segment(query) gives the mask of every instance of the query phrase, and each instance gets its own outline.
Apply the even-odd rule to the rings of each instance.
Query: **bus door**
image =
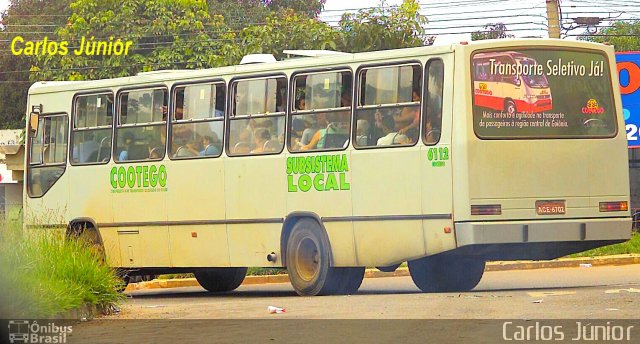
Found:
[[[421,180],[420,189],[421,210],[424,235],[425,254],[429,255],[455,248],[455,237],[453,233],[453,203],[452,186],[453,180],[452,173],[455,154],[451,146],[453,117],[454,93],[454,61],[453,54],[429,59],[425,66],[425,80],[423,109],[422,136],[420,155]]]
[[[169,242],[167,223],[166,195],[173,177],[169,166],[163,160],[165,155],[167,104],[167,90],[163,87],[122,91],[118,93],[118,118],[116,124],[113,153],[115,163],[111,167],[110,172],[114,225],[117,230],[123,267],[165,267],[170,265]]]
[[[425,251],[422,227],[423,211],[421,200],[422,171],[421,160],[423,145],[420,140],[423,65],[418,62],[406,62],[383,65],[367,66],[359,68],[356,81],[355,135],[354,148],[351,154],[351,187],[353,207],[353,223],[357,264],[369,266],[387,266],[399,263],[409,256],[422,256]]]

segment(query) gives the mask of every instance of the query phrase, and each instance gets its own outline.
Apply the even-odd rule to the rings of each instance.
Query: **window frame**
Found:
[[[25,167],[27,170],[25,174],[25,184],[27,197],[31,199],[38,199],[44,197],[62,177],[66,172],[68,161],[67,151],[64,155],[65,162],[50,164],[44,164],[43,162],[37,165],[31,164],[31,154],[33,142],[33,137],[27,134],[27,163]],[[33,196],[30,191],[31,189],[31,180],[30,175],[33,169],[47,168],[45,167],[62,167],[62,172],[61,174],[42,195],[37,196]],[[59,117],[66,117],[67,121],[67,145],[69,144],[70,138],[70,115],[66,112],[53,112],[51,113],[45,113],[39,114],[38,127],[39,125],[39,121],[44,118]]]
[[[285,145],[289,153],[294,154],[309,153],[332,152],[345,151],[353,142],[350,132],[346,146],[338,148],[326,148],[303,151],[301,150],[297,151],[291,150],[290,144],[291,136],[291,127],[294,115],[304,115],[313,114],[321,112],[325,113],[343,111],[347,109],[344,107],[325,109],[313,109],[300,111],[295,109],[295,78],[302,75],[320,74],[325,73],[338,72],[349,72],[352,80],[351,91],[351,104],[349,112],[350,131],[353,131],[354,115],[354,95],[356,78],[353,69],[349,66],[337,66],[339,67],[306,69],[295,71],[291,76],[289,82],[289,102],[287,106],[285,136]]]
[[[367,64],[360,65],[356,71],[357,79],[356,78],[357,85],[354,89],[355,93],[353,100],[354,105],[353,110],[353,122],[357,122],[356,116],[358,110],[382,109],[397,108],[407,106],[416,106],[415,102],[407,102],[392,104],[370,105],[359,105],[361,94],[361,84],[362,74],[364,70],[376,68],[411,66],[418,66],[420,69],[419,73],[420,77],[420,81],[421,99],[417,106],[420,112],[420,123],[422,123],[424,116],[424,112],[423,108],[425,103],[424,99],[425,85],[423,64],[420,60],[412,59],[413,60],[392,61],[383,63]],[[354,149],[359,150],[381,149],[390,148],[402,148],[415,147],[420,140],[422,133],[422,126],[418,130],[418,137],[414,143],[410,145],[384,145],[380,146],[376,145],[370,146],[361,146],[353,145]],[[357,128],[352,124],[352,142],[356,142],[357,134]]]
[[[82,166],[101,165],[108,164],[112,158],[112,149],[114,141],[114,122],[117,116],[116,113],[116,93],[109,89],[81,92],[74,94],[72,101],[72,114],[70,120],[70,133],[68,159],[70,165],[75,166]],[[109,154],[109,159],[103,162],[79,163],[74,163],[72,158],[73,150],[73,145],[75,133],[81,131],[101,130],[103,129],[110,129],[111,135]],[[77,109],[76,102],[79,97],[97,95],[110,95],[113,97],[112,108],[112,120],[110,126],[105,126],[89,127],[81,129],[76,129],[75,125],[77,121]]]
[[[170,110],[172,105],[172,100],[169,92],[169,88],[164,84],[151,84],[151,85],[122,88],[118,90],[114,102],[116,109],[113,127],[112,142],[112,159],[115,164],[127,164],[145,162],[153,162],[162,161],[166,156],[168,138],[165,143],[163,155],[159,158],[155,159],[132,160],[120,161],[116,160],[116,151],[118,146],[117,141],[117,133],[120,128],[124,128],[148,126],[157,126],[162,125],[163,122],[150,122],[142,124],[126,124],[124,125],[120,124],[121,114],[121,98],[123,93],[130,93],[133,91],[143,91],[164,90],[167,98],[167,120],[164,121],[165,127],[165,132],[168,136],[168,118],[170,114]]]
[[[248,76],[234,77],[229,81],[227,91],[227,104],[225,116],[225,122],[224,135],[227,139],[223,140],[224,150],[227,157],[245,157],[260,156],[277,155],[282,153],[287,143],[285,142],[278,152],[238,154],[232,154],[229,147],[230,141],[231,120],[240,119],[267,118],[283,116],[285,121],[285,141],[286,141],[287,115],[287,109],[290,96],[289,87],[290,79],[286,73],[282,72],[280,73],[274,73],[250,75]],[[259,114],[243,115],[237,118],[233,113],[235,109],[235,103],[236,91],[234,87],[238,82],[265,79],[272,79],[284,78],[285,82],[285,97],[284,101],[285,107],[284,111],[265,114]]]
[[[212,79],[207,79],[194,81],[180,82],[172,85],[169,95],[169,102],[168,119],[170,119],[167,124],[168,128],[167,139],[165,150],[165,155],[172,161],[199,159],[209,159],[221,157],[224,151],[226,137],[226,120],[229,113],[228,109],[229,97],[229,86],[225,80],[221,78],[214,78]],[[185,157],[177,157],[170,153],[170,147],[172,147],[173,136],[172,133],[174,124],[195,123],[207,123],[216,122],[218,121],[222,121],[222,148],[218,155]],[[224,113],[221,118],[206,119],[174,120],[175,116],[176,94],[178,87],[198,86],[200,85],[222,85],[225,91],[225,99],[223,105]]]
[[[422,102],[421,108],[422,114],[423,114],[420,122],[421,140],[425,146],[429,146],[430,147],[439,144],[442,139],[442,128],[444,108],[445,100],[444,102],[446,75],[446,67],[445,60],[441,57],[432,57],[427,60],[424,66],[423,73],[423,91],[422,99],[426,100]],[[442,62],[443,77],[442,80],[442,89],[441,100],[442,102],[440,110],[440,134],[438,138],[439,139],[432,143],[427,143],[426,138],[426,133],[423,129],[425,128],[427,117],[427,108],[429,103],[428,93],[429,95],[428,82],[428,75],[429,67],[434,61],[438,61]]]

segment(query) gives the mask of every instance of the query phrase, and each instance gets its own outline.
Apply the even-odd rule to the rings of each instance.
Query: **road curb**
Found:
[[[509,261],[489,262],[484,270],[488,272],[493,271],[528,270],[534,269],[565,268],[571,267],[580,268],[588,268],[594,266],[600,266],[640,264],[640,254],[627,254],[623,255],[618,255],[602,257],[570,258],[562,258],[554,260],[544,261]],[[145,289],[156,289],[200,286],[195,278],[185,278],[183,279],[166,279],[168,280],[157,279],[152,281],[128,284],[126,291],[131,291]],[[275,283],[289,283],[288,275],[247,276],[242,284],[247,285]],[[374,269],[368,269],[365,273],[365,278],[376,278],[409,276],[408,268],[402,267],[393,272],[387,273]]]

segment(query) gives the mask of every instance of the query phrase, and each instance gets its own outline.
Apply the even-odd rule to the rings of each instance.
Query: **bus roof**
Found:
[[[606,47],[613,52],[613,47],[597,43],[551,39],[497,39],[455,44],[419,47],[349,54],[336,54],[305,57],[269,63],[261,63],[229,66],[195,70],[163,70],[141,73],[137,75],[125,77],[87,81],[44,81],[34,83],[29,90],[29,94],[39,94],[57,92],[102,89],[113,87],[156,84],[168,81],[190,80],[222,77],[232,75],[257,74],[273,73],[293,69],[328,67],[337,66],[353,63],[368,63],[393,59],[408,59],[424,56],[451,53],[459,49],[466,50],[476,50],[480,49],[527,46],[559,46],[589,48],[599,48]]]

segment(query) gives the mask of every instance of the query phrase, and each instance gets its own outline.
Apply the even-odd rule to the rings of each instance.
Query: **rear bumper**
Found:
[[[455,231],[457,243],[457,247],[482,244],[502,244],[525,243],[560,242],[603,241],[612,241],[627,240],[631,237],[632,220],[629,216],[622,218],[586,219],[558,220],[528,221],[482,222],[455,223]]]

